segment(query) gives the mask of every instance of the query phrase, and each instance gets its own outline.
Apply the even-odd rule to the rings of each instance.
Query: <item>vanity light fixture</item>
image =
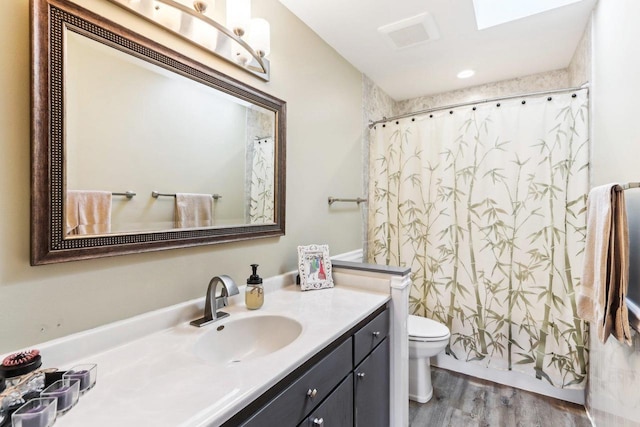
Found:
[[[472,77],[475,73],[475,71],[471,69],[468,69],[461,71],[457,74],[457,78],[462,79],[464,79]]]
[[[108,0],[129,11],[178,35],[184,39],[207,50],[266,81],[270,80],[270,65],[266,57],[270,52],[270,27],[266,20],[258,18],[251,19],[251,0],[226,0],[226,25],[219,24],[220,14],[214,0]]]

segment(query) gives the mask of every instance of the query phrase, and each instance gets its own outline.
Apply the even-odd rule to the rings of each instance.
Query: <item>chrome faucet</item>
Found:
[[[204,311],[204,317],[191,321],[190,324],[194,326],[201,327],[228,316],[228,313],[217,310],[228,305],[227,297],[239,294],[239,291],[233,279],[227,275],[220,275],[212,278],[208,286]],[[216,296],[218,284],[223,285],[219,296]]]

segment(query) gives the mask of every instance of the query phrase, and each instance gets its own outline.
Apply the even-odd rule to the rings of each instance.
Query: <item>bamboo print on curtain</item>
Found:
[[[586,324],[577,318],[575,297],[581,271],[585,232],[585,208],[588,189],[588,121],[586,91],[577,91],[575,98],[568,94],[538,97],[463,107],[376,126],[372,133],[370,189],[369,194],[368,261],[382,264],[411,266],[413,282],[409,303],[413,313],[438,320],[448,326],[452,334],[446,354],[459,360],[474,361],[494,368],[524,372],[558,387],[584,388],[587,373]]]
[[[274,178],[275,174],[274,161],[275,155],[273,138],[265,138],[253,141],[253,152],[251,170],[249,213],[250,223],[274,223],[274,218],[275,201],[274,196]]]

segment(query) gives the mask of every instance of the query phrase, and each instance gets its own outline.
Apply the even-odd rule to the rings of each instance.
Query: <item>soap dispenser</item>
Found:
[[[247,279],[247,283],[245,293],[245,298],[246,308],[253,310],[258,309],[263,306],[264,300],[264,295],[263,280],[257,273],[258,264],[251,264],[252,270],[252,275]]]

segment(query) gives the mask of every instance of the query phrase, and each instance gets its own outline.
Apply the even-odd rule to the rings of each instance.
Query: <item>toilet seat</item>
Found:
[[[420,341],[424,342],[433,341],[441,341],[449,338],[450,332],[446,325],[430,319],[413,315],[409,315],[408,318],[407,329],[410,342],[411,341]]]

